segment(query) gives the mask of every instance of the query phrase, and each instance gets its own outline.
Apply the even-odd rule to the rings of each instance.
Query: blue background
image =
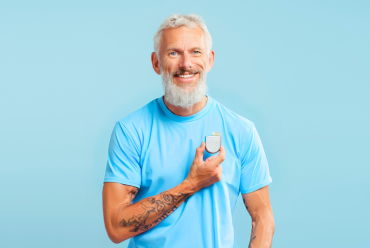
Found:
[[[368,235],[369,211],[369,158],[370,121],[369,112],[370,5],[368,1],[290,0],[276,1],[135,1],[14,1],[0,2],[0,108],[1,113],[0,146],[0,247],[116,247],[108,238],[104,228],[101,196],[109,138],[115,122],[163,93],[160,77],[151,68],[150,55],[153,50],[152,38],[164,18],[173,13],[196,13],[203,16],[213,38],[216,57],[214,66],[208,77],[209,94],[227,107],[253,121],[259,131],[269,162],[273,182],[269,187],[276,224],[273,247],[295,248],[330,247],[370,247]],[[237,240],[240,247],[247,247],[252,222],[239,197],[235,221]],[[117,247],[126,247],[127,241]]]

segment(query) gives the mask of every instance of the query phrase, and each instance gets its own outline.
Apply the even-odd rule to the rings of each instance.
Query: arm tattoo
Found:
[[[251,238],[249,244],[248,248],[251,248],[251,244],[254,240],[256,237],[257,236],[255,236]]]
[[[164,193],[160,193],[160,201],[153,197],[145,198],[149,202],[145,204],[143,203],[140,204],[144,211],[142,214],[135,215],[131,218],[126,221],[125,219],[122,219],[119,225],[124,227],[129,226],[134,228],[128,230],[131,232],[146,231],[163,220],[176,210],[177,208],[176,204],[183,201],[191,195],[187,194],[179,193],[176,196],[172,195],[167,192],[162,192]],[[149,224],[145,224],[147,219],[152,212],[163,213],[160,217]],[[175,204],[173,207],[168,207],[168,205],[172,205]],[[136,190],[135,196],[137,192]]]

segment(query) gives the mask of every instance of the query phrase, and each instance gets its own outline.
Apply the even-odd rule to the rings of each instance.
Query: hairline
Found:
[[[172,15],[165,19],[157,31],[154,37],[154,51],[159,61],[160,61],[160,51],[163,35],[163,31],[167,29],[175,28],[179,28],[185,26],[192,29],[198,27],[202,29],[205,45],[206,54],[207,58],[208,58],[212,48],[212,38],[204,21],[201,16],[193,14],[187,15],[177,14],[179,15]],[[183,18],[186,21],[182,20],[183,23],[177,26],[176,21]]]
[[[207,46],[207,43],[204,31],[202,28],[202,32],[203,32],[201,37],[203,37],[204,43],[204,48],[201,48],[201,47],[197,45],[191,48],[191,49],[202,50],[206,52],[208,58],[209,54]],[[161,51],[161,47],[163,36],[163,31],[170,29],[176,29],[187,25],[183,25],[175,28],[173,28],[171,27],[163,29],[161,33],[161,37],[160,39],[158,53],[162,52]],[[169,46],[171,47],[166,47],[164,51],[171,50],[176,50],[174,46]],[[194,27],[190,29],[194,29],[198,27]],[[156,55],[159,56],[159,54]]]

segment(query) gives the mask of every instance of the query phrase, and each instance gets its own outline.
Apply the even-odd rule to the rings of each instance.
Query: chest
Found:
[[[224,189],[239,192],[240,174],[240,163],[238,157],[236,146],[233,141],[233,134],[230,134],[221,123],[195,123],[171,123],[171,125],[164,123],[154,125],[151,132],[146,135],[147,139],[144,143],[144,147],[141,158],[141,169],[142,177],[141,190],[148,192],[149,195],[167,190],[176,186],[185,180],[188,175],[189,171],[194,159],[196,150],[205,139],[205,137],[210,135],[214,132],[220,132],[222,137],[222,144],[225,149],[225,160],[221,165],[223,168],[221,180],[219,183]],[[204,160],[219,153],[211,154],[206,151],[204,153]]]

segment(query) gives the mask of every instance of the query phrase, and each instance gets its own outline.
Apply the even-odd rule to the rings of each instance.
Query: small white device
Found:
[[[221,134],[218,132],[214,132],[213,131],[212,136],[206,136],[206,140],[205,142],[206,144],[206,148],[205,146],[206,151],[212,154],[216,153],[220,150],[221,144]]]

